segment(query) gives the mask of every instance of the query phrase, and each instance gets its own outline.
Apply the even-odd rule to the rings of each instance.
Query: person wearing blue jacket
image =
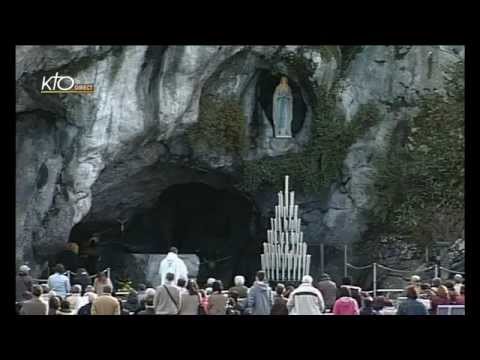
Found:
[[[397,315],[428,315],[427,307],[421,302],[417,300],[418,296],[415,284],[407,287],[407,300],[401,303],[398,308]]]
[[[273,302],[273,293],[267,282],[265,280],[265,271],[258,271],[256,276],[256,280],[254,284],[250,289],[248,293],[248,305],[247,303],[248,312],[252,315],[270,315]]]

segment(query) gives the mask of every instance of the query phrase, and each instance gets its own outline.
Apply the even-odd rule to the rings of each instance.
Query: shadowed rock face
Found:
[[[361,104],[372,103],[378,107],[383,119],[353,145],[344,161],[343,185],[333,184],[321,194],[298,194],[306,242],[316,243],[320,238],[329,243],[360,241],[365,225],[364,211],[375,204],[367,190],[375,170],[370,160],[372,156],[388,150],[383,138],[402,120],[415,114],[417,97],[429,92],[443,91],[444,77],[441,66],[455,61],[464,54],[462,47],[424,46],[403,47],[366,46],[351,59],[345,71],[340,74],[342,58],[337,46],[336,56],[325,56],[321,47],[279,46],[22,46],[16,48],[16,130],[16,251],[17,263],[28,261],[36,274],[47,258],[68,240],[72,229],[78,223],[115,223],[118,218],[130,219],[140,212],[153,207],[164,190],[182,183],[204,183],[216,189],[229,189],[238,177],[239,158],[191,147],[186,140],[184,131],[198,120],[199,100],[205,94],[236,98],[242,103],[250,145],[244,159],[259,159],[303,150],[310,137],[309,128],[312,114],[310,93],[314,85],[330,88],[336,76],[341,76],[337,94],[337,112],[351,122]],[[274,142],[268,107],[261,92],[269,78],[277,77],[279,70],[289,77],[295,95],[303,104],[294,114],[294,137],[279,145]],[[89,95],[40,95],[42,77],[58,72],[74,77],[80,83],[94,83],[96,91]],[[252,232],[261,244],[277,189],[263,189],[254,194],[242,194],[254,203],[260,215],[260,220]],[[285,65],[281,58],[290,51],[311,61],[314,67],[311,79],[305,80]]]

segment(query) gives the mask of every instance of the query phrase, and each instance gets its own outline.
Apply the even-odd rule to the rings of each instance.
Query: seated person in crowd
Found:
[[[145,309],[138,312],[138,315],[155,315],[154,299],[154,295],[147,295],[144,300],[144,303]]]
[[[84,305],[83,301],[81,296],[82,286],[77,284],[72,287],[71,291],[71,295],[66,297],[66,300],[69,302],[71,310],[76,313],[80,307]]]
[[[62,300],[61,303],[60,308],[61,309],[57,310],[57,315],[75,315],[74,310],[73,312],[70,308],[70,303],[66,300]]]
[[[98,298],[97,294],[93,292],[89,292],[84,296],[87,296],[88,300],[88,303],[82,306],[78,311],[78,315],[91,315],[91,310],[93,302]]]
[[[245,286],[245,280],[244,276],[238,275],[234,277],[234,282],[235,286],[234,286],[229,289],[229,293],[231,291],[236,291],[238,294],[238,298],[240,299],[247,298],[248,292],[248,287]]]
[[[41,296],[43,292],[41,286],[35,284],[32,288],[32,298],[24,302],[22,306],[20,311],[20,315],[48,315],[48,304],[41,299]]]
[[[422,302],[418,301],[418,296],[417,292],[416,285],[410,285],[407,289],[407,300],[400,304],[397,311],[397,315],[429,315],[426,307]]]

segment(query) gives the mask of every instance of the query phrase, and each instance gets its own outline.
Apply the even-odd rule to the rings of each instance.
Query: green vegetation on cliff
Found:
[[[199,113],[199,120],[189,130],[187,134],[190,144],[194,146],[198,144],[206,146],[213,150],[220,151],[230,154],[241,154],[245,147],[246,143],[245,126],[246,121],[240,105],[238,101],[231,99],[222,99],[206,96],[201,98]]]
[[[318,91],[318,102],[314,109],[311,127],[310,141],[302,152],[271,158],[265,158],[260,160],[244,162],[242,182],[239,186],[245,191],[254,192],[263,184],[272,185],[276,188],[282,188],[284,174],[290,174],[292,181],[292,186],[305,191],[319,193],[327,186],[334,181],[339,181],[342,176],[343,161],[346,157],[349,147],[371,127],[375,124],[379,117],[377,110],[374,106],[368,104],[361,107],[352,122],[347,122],[342,118],[335,116],[335,91],[328,93],[323,89]]]
[[[450,79],[446,87],[447,97],[436,94],[423,97],[420,103],[420,111],[407,126],[403,144],[396,139],[389,154],[379,161],[379,170],[375,190],[378,197],[378,204],[372,215],[372,224],[377,230],[376,236],[395,234],[414,242],[426,244],[436,241],[451,241],[461,236],[464,228],[464,64],[462,62],[449,68],[447,72]]]

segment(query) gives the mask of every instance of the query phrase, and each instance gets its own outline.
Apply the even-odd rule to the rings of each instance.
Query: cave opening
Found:
[[[254,203],[234,188],[223,188],[219,189],[203,183],[192,182],[183,184],[175,184],[162,191],[153,207],[137,211],[126,223],[123,234],[120,230],[120,223],[80,223],[72,230],[70,241],[78,242],[87,239],[94,234],[99,234],[99,250],[101,254],[101,265],[119,269],[127,268],[126,260],[129,254],[135,253],[154,254],[165,254],[171,246],[177,247],[180,254],[196,254],[200,260],[200,268],[197,278],[199,282],[204,282],[209,276],[222,280],[225,286],[231,285],[234,275],[241,274],[251,280],[260,266],[259,255],[261,251],[261,241],[258,241],[257,227],[259,216]]]

